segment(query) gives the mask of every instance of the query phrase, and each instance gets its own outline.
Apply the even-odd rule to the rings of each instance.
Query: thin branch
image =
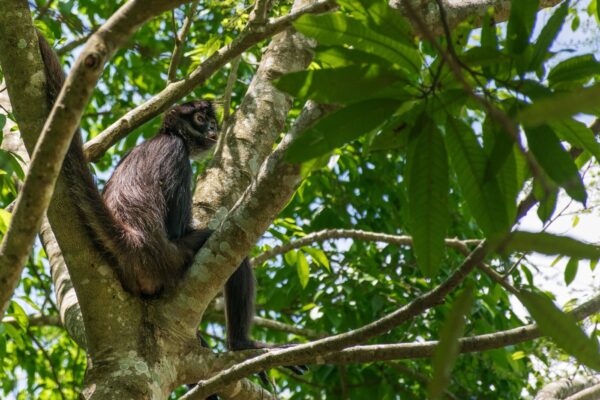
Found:
[[[361,230],[347,229],[329,229],[312,233],[286,244],[277,246],[250,260],[252,265],[256,266],[273,257],[314,243],[328,240],[345,238],[358,240],[383,242],[393,244],[400,246],[404,245],[411,246],[413,241],[411,236],[401,235],[393,235],[375,232]],[[468,246],[477,245],[483,240],[469,240],[445,239],[445,246],[462,251]]]
[[[186,79],[171,83],[158,94],[145,103],[131,110],[98,135],[85,144],[85,153],[88,160],[96,161],[115,143],[140,126],[165,110],[176,101],[189,93],[199,85],[206,81],[211,75],[240,54],[261,41],[289,27],[291,23],[301,16],[306,14],[327,12],[336,5],[332,0],[322,0],[312,4],[293,11],[286,15],[276,19],[259,28],[250,26],[239,34],[232,42],[218,50],[197,67]]]
[[[51,326],[62,327],[60,319],[58,315],[51,315],[33,314],[28,316],[28,325],[31,326],[41,327],[42,326]],[[12,324],[14,325],[18,323],[17,319],[13,317],[5,317],[0,321],[3,323]]]
[[[380,233],[358,230],[334,229],[336,230],[325,230],[313,233],[306,236],[283,245],[277,246],[252,259],[250,264],[257,266],[268,259],[280,254],[283,254],[291,250],[300,248],[313,243],[332,239],[349,238],[358,240],[383,242],[398,245],[412,246],[413,240],[411,236],[397,235],[392,235]],[[519,291],[512,286],[497,272],[487,264],[482,263],[477,266],[493,280],[501,285],[511,293],[515,294]],[[471,251],[468,246],[480,244],[481,240],[469,240],[445,239],[445,245],[458,251],[467,257]]]
[[[303,353],[296,353],[286,358],[285,362],[290,363],[344,364],[353,363],[365,363],[383,361],[410,359],[430,358],[433,354],[440,341],[385,344],[348,347],[342,350],[319,354],[307,351]],[[542,337],[542,333],[535,324],[529,324],[520,327],[492,333],[460,338],[459,342],[460,346],[460,353],[474,353],[511,346]],[[585,319],[600,311],[600,294],[582,304],[569,313],[577,320]],[[230,360],[228,352],[220,361],[226,365],[240,365],[235,353]],[[273,354],[274,349],[268,353],[260,355],[256,350],[257,357],[248,361]],[[278,354],[283,350],[277,350]]]
[[[254,7],[249,17],[249,21],[253,24],[260,25],[264,24],[267,20],[268,16],[268,12],[271,6],[272,0],[256,0]]]
[[[168,70],[167,77],[167,84],[175,81],[177,72],[178,64],[179,66],[185,45],[185,40],[190,28],[198,6],[199,0],[194,0],[191,4],[186,15],[183,25],[179,33],[175,32],[175,44]],[[176,29],[175,25],[173,29]]]
[[[301,328],[270,319],[254,316],[253,319],[253,326],[265,328],[277,331],[289,333],[311,339],[315,339],[322,338],[326,336],[324,333],[320,333],[311,329]],[[225,318],[222,312],[223,308],[220,304],[214,308],[216,312],[207,312],[203,320],[216,321],[221,323],[225,322]]]
[[[86,43],[87,41],[91,36],[97,29],[97,27],[96,27],[88,34],[74,39],[71,41],[65,44],[56,50],[56,53],[60,56],[64,55],[70,52],[76,48]]]
[[[61,380],[58,375],[57,371],[55,367],[52,359],[43,345],[37,339],[33,333],[29,329],[25,329],[27,334],[46,360],[48,363],[55,383],[57,387],[60,398],[64,400],[66,399],[62,389]]]

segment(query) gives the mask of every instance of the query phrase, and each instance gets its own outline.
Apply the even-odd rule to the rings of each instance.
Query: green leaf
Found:
[[[459,353],[459,339],[463,336],[466,323],[466,316],[471,308],[474,294],[472,285],[462,291],[454,302],[451,310],[441,330],[439,343],[435,349],[432,362],[433,368],[433,375],[428,387],[428,399],[432,400],[441,398],[450,381],[452,369]]]
[[[543,169],[554,182],[565,189],[572,198],[582,203],[585,203],[587,195],[582,181],[577,168],[573,160],[563,147],[551,128],[547,124],[536,127],[525,128],[529,148]]]
[[[483,179],[486,182],[496,179],[503,196],[507,211],[508,221],[514,221],[516,214],[516,202],[517,196],[521,188],[522,182],[518,179],[517,162],[517,156],[518,150],[514,144],[513,140],[490,118],[486,118],[483,125],[483,135],[484,151],[488,157],[488,161],[485,168]]]
[[[447,155],[442,135],[438,128],[429,120],[416,136],[411,142],[407,168],[408,178],[408,191],[409,225],[413,239],[413,245],[418,264],[421,271],[425,276],[431,277],[435,276],[441,265],[444,249],[444,241],[450,220],[449,221],[448,198],[449,188]]]
[[[319,41],[322,45],[349,45],[356,49],[382,57],[391,62],[400,66],[413,73],[419,72],[421,64],[420,54],[415,49],[400,42],[394,38],[383,35],[374,31],[360,21],[342,13],[338,12],[321,15],[305,15],[298,19],[293,25],[300,32]]]
[[[296,262],[297,273],[302,287],[305,288],[308,283],[310,274],[310,270],[308,262],[303,252],[299,251],[298,256]]]
[[[7,120],[6,115],[2,114],[0,114],[0,130],[1,132],[5,125]]]
[[[301,134],[290,146],[285,157],[290,162],[302,162],[317,157],[345,144],[354,139],[375,129],[391,117],[402,103],[395,100],[384,100],[376,99],[353,104],[329,114]]]
[[[0,209],[0,233],[5,234],[10,224],[11,217],[12,217],[11,213],[4,209]]]
[[[336,68],[354,65],[370,65],[375,64],[392,70],[392,64],[390,64],[384,59],[376,55],[353,49],[346,48],[341,46],[317,46],[315,59],[316,58],[324,68]]]
[[[566,236],[555,235],[544,232],[537,233],[520,231],[512,232],[509,240],[503,248],[508,252],[536,252],[549,255],[559,254],[570,257],[580,259],[600,259],[600,246],[582,242]]]
[[[322,266],[329,271],[331,271],[329,261],[324,251],[320,249],[308,247],[303,247],[302,249],[312,257],[315,262]]]
[[[457,176],[458,181],[470,210],[480,227],[488,236],[507,231],[511,225],[508,214],[506,205],[497,181],[494,177],[486,181],[484,179],[484,172],[488,161],[471,127],[456,119],[449,119],[447,124],[446,143],[452,166]]]
[[[584,123],[571,119],[564,119],[557,121],[551,122],[548,124],[554,131],[560,139],[568,142],[574,146],[587,151],[593,155],[600,164],[600,145],[596,140],[595,136],[591,129],[587,127]]]
[[[286,263],[287,264],[291,266],[296,264],[296,263],[298,259],[298,251],[294,250],[293,250],[284,254],[284,259]]]
[[[598,344],[595,340],[589,338],[578,326],[574,318],[570,315],[566,314],[559,309],[555,305],[547,296],[532,292],[522,291],[518,296],[523,305],[527,308],[529,312],[538,325],[540,330],[545,334],[551,337],[556,344],[566,352],[574,357],[581,363],[595,370],[600,370],[600,356]]]
[[[568,286],[572,283],[575,278],[577,273],[579,260],[575,258],[570,258],[566,266],[564,273],[564,280],[567,286]]]
[[[537,210],[537,214],[541,221],[545,223],[551,218],[554,213],[556,207],[558,195],[558,187],[552,184],[549,192],[547,193],[545,192],[543,187],[539,184],[538,180],[534,180],[533,185],[533,192],[535,197],[539,202]]]
[[[530,65],[530,70],[535,70],[542,65],[549,50],[561,29],[568,13],[569,1],[567,0],[560,5],[549,19],[537,38],[533,46],[534,49],[532,59]]]
[[[507,27],[507,42],[506,46],[509,52],[513,54],[519,54],[523,52],[529,43],[529,38],[532,32],[538,10],[539,0],[512,0],[510,14]]]
[[[581,88],[568,92],[555,94],[546,98],[535,102],[518,114],[516,119],[526,125],[531,126],[536,126],[548,121],[558,120],[570,117],[578,113],[584,113],[593,114],[600,113],[600,109],[598,105],[600,102],[600,85],[596,85],[589,87]]]
[[[295,97],[303,99],[309,98],[324,103],[347,103],[375,97],[377,92],[393,84],[400,79],[397,75],[391,73],[375,64],[370,66],[353,66],[330,69],[324,69],[294,72],[283,76],[275,81],[276,87],[291,94]]]
[[[548,80],[551,86],[556,86],[561,83],[573,81],[581,81],[586,82],[594,76],[600,74],[600,64],[593,55],[589,54],[582,55],[573,57],[561,62],[554,67],[548,75]]]
[[[498,49],[498,40],[496,28],[496,23],[493,17],[493,10],[489,9],[486,13],[482,26],[481,39],[481,45],[483,48],[494,49]]]

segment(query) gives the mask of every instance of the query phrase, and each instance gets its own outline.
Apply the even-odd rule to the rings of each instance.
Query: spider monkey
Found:
[[[121,160],[106,185],[102,195],[98,191],[85,160],[81,135],[76,133],[63,163],[63,172],[68,182],[69,192],[94,240],[103,252],[107,254],[124,289],[134,295],[145,297],[158,295],[162,292],[173,289],[182,278],[192,259],[211,234],[212,230],[196,230],[191,227],[192,217],[192,171],[189,160],[199,158],[213,147],[217,138],[217,123],[212,103],[204,100],[197,100],[174,106],[166,112],[161,128],[156,136],[138,145]],[[224,292],[226,301],[227,345],[232,350],[272,347],[268,344],[251,340],[250,331],[254,310],[255,291],[253,271],[246,257],[226,283]],[[50,107],[54,104],[65,79],[58,57],[42,35],[38,31],[38,40],[44,65],[47,84],[47,100]],[[291,368],[299,374],[303,369]]]

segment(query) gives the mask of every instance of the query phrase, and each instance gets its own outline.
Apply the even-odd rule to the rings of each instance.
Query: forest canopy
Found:
[[[600,230],[574,231],[581,220],[597,222],[600,199],[598,187],[600,75],[598,24],[600,13],[596,0],[466,1],[433,0],[183,1],[0,0],[0,235],[0,305],[0,397],[11,399],[204,399],[216,393],[221,399],[521,399],[564,399],[574,395],[600,396],[597,316],[600,304],[595,268],[600,258]],[[147,299],[124,291],[108,254],[99,247],[60,167],[74,135],[80,135],[98,187],[102,189],[120,161],[136,146],[156,135],[170,106],[197,99],[209,100],[215,105],[220,134],[213,153],[193,165],[193,226],[214,230],[175,289]],[[222,288],[244,258],[248,256],[258,283],[252,338],[276,347],[229,351]],[[50,109],[36,31],[48,40],[69,75],[55,105]]]

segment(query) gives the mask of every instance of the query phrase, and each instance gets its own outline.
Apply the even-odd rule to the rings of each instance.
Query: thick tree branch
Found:
[[[565,378],[549,384],[542,388],[536,395],[535,400],[560,400],[564,399],[575,400],[590,400],[597,399],[600,394],[600,376],[589,376],[587,377],[580,377],[572,379]]]
[[[49,322],[59,319],[52,325],[64,326],[72,339],[82,347],[86,347],[85,331],[80,308],[69,274],[55,237],[46,218],[44,218],[40,231],[40,237],[49,261],[56,297],[56,303],[61,319],[51,317]],[[13,123],[8,120],[3,132],[2,148],[10,151],[19,155],[22,161],[21,166],[24,171],[28,171],[29,157],[19,131],[12,129]],[[12,109],[7,95],[4,91],[0,96],[0,106],[9,113]],[[43,323],[45,316],[31,316],[30,325],[36,325]]]
[[[291,23],[302,15],[310,13],[319,13],[324,12],[332,8],[333,2],[329,0],[322,0],[316,3],[294,11],[287,15],[276,19],[261,27],[250,26],[245,30],[229,44],[223,47],[208,58],[185,79],[169,84],[165,89],[145,103],[130,111],[86,144],[85,149],[86,156],[91,162],[99,159],[106,150],[123,137],[165,110],[176,101],[188,94],[195,88],[204,82],[214,73],[243,52],[257,43],[289,27]]]
[[[427,342],[387,344],[349,347],[338,351],[315,353],[307,351],[290,353],[284,361],[290,364],[298,363],[313,364],[334,364],[365,363],[407,359],[428,358],[432,356],[439,343],[438,341],[425,341]],[[460,353],[470,353],[479,352],[511,346],[543,337],[536,324],[531,324],[520,327],[492,333],[460,338]],[[600,296],[596,296],[574,309],[571,313],[578,321],[600,312]],[[239,366],[240,360],[236,354],[226,353],[220,358],[215,366],[216,370],[228,368],[234,369]],[[279,353],[283,350],[273,350],[261,355],[261,351],[247,352],[248,355],[255,354],[255,358],[247,360],[247,362],[262,358],[261,368],[268,368],[274,365],[268,361],[275,352]]]
[[[443,5],[447,12],[447,19],[450,29],[456,27],[460,22],[471,19],[476,26],[481,25],[483,18],[490,7],[494,7],[494,18],[496,22],[501,22],[507,20],[510,12],[511,0],[443,0]],[[439,10],[431,0],[411,0],[410,2],[413,7],[419,14],[427,26],[434,34],[439,35],[443,34],[443,28],[440,22],[440,17]],[[403,4],[404,0],[390,0],[389,5],[393,8],[397,8],[401,13],[405,10]],[[540,8],[552,7],[563,0],[540,0]]]
[[[429,308],[442,303],[444,298],[461,284],[466,277],[484,258],[490,250],[489,246],[484,242],[478,246],[456,271],[445,281],[437,287],[410,302],[396,311],[373,322],[351,331],[287,349],[277,349],[238,364],[226,370],[207,380],[199,382],[198,386],[182,399],[195,398],[190,396],[205,396],[213,392],[220,387],[259,371],[268,366],[284,365],[299,357],[313,358],[359,344],[369,339],[380,335],[413,318]]]

